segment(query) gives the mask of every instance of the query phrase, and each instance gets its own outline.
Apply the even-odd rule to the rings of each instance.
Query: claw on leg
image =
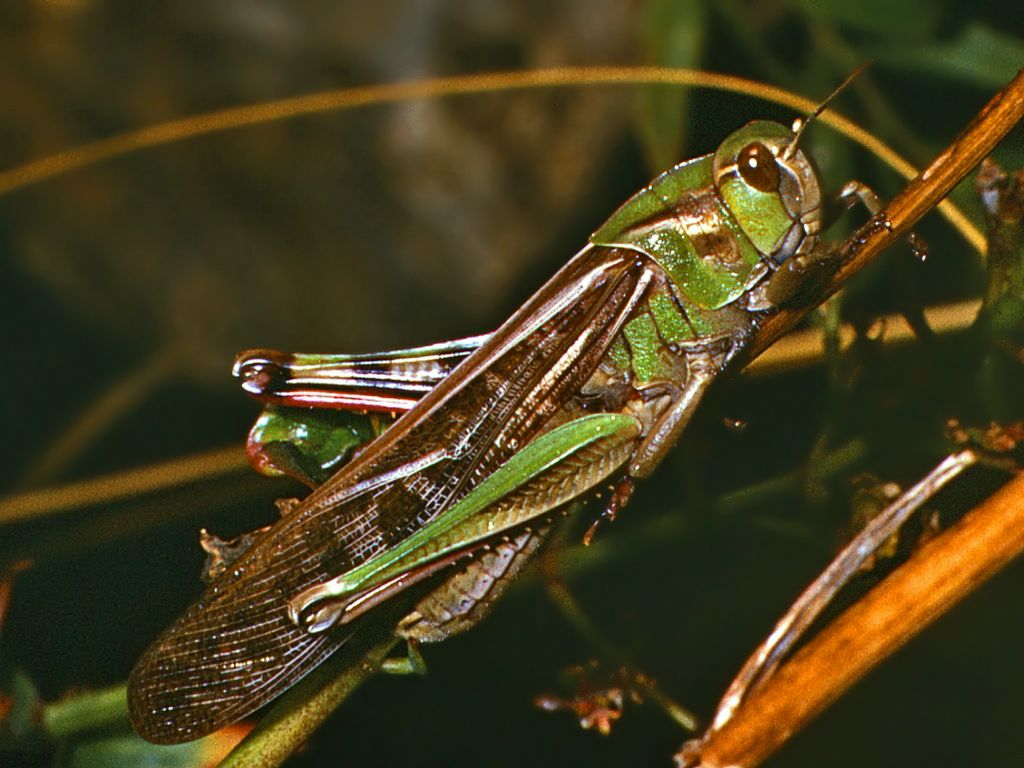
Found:
[[[878,214],[884,206],[880,197],[869,187],[856,180],[847,182],[835,197],[849,210],[859,202],[872,215]],[[924,240],[911,231],[907,237],[913,256],[918,260],[922,262],[926,261],[928,248]]]
[[[427,674],[427,666],[418,648],[418,642],[410,637],[407,641],[407,652],[405,657],[384,659],[381,666],[381,671],[388,674],[401,675],[407,675],[411,674],[422,675]]]
[[[615,520],[618,513],[626,504],[631,496],[635,487],[633,480],[627,477],[620,482],[613,490],[605,508],[584,534],[583,541],[584,546],[589,546],[602,522],[611,522]]]
[[[882,200],[871,188],[858,181],[854,180],[846,183],[836,195],[836,199],[844,205],[848,210],[858,203],[862,204],[872,216],[876,214],[883,208]]]

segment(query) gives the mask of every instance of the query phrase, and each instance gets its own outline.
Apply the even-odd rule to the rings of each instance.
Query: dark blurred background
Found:
[[[728,133],[753,118],[793,119],[789,110],[744,97],[700,90],[608,85],[458,96],[311,116],[220,133],[123,156],[0,197],[0,320],[5,338],[0,420],[6,431],[0,481],[11,496],[241,444],[258,410],[229,376],[234,353],[248,347],[357,352],[419,344],[491,330],[563,263],[614,208],[659,169],[712,149]],[[371,3],[19,0],[0,7],[0,169],[124,131],[221,108],[325,90],[442,75],[588,64],[658,64],[734,73],[821,99],[866,58],[876,63],[835,105],[919,165],[927,162],[1024,63],[1024,21],[1017,3],[838,0],[815,2],[384,0]],[[1021,418],[1013,387],[955,339],[896,349],[873,345],[834,365],[746,378],[718,390],[678,450],[597,542],[609,555],[569,581],[591,618],[670,694],[706,718],[733,673],[802,586],[826,564],[851,516],[851,479],[860,472],[911,483],[941,457],[944,419]],[[273,518],[271,499],[299,489],[238,469],[211,480],[193,479],[131,501],[69,504],[1,525],[2,563],[31,562],[17,578],[1,639],[5,663],[26,671],[45,699],[124,680],[137,653],[199,592],[196,528],[234,534]],[[595,656],[533,579],[472,634],[426,650],[428,678],[371,681],[316,737],[294,765],[665,764],[684,736],[654,706],[632,706],[608,739],[578,730],[568,715],[537,712],[531,697],[555,688],[559,669]],[[779,766],[1007,764],[1024,758],[1018,703],[1024,686],[1024,624],[1018,610],[1024,569],[1013,566],[858,686],[770,763]],[[924,266],[895,251],[848,290],[842,313],[853,321],[981,295],[984,263],[935,215],[919,227],[931,249]],[[831,190],[857,177],[891,195],[901,183],[875,159],[819,125],[809,143]],[[721,513],[723,495],[778,476],[796,478],[795,491]],[[820,483],[806,480],[810,460],[855,442],[860,454],[849,470]],[[953,514],[975,502],[1000,479],[977,472],[936,503]],[[996,155],[1010,169],[1024,162],[1020,129]],[[740,436],[721,427],[725,415],[747,420]],[[957,198],[980,221],[969,184]]]

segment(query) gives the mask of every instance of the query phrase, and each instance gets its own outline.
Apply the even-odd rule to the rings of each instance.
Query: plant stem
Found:
[[[126,697],[126,688],[123,683],[112,687],[75,696],[44,706],[42,714],[42,723],[47,734],[54,739],[61,739],[81,732],[114,724],[127,724]]]
[[[804,647],[737,710],[735,716],[720,730],[711,734],[701,747],[700,767],[732,766],[752,768],[772,754],[793,735],[867,673],[1022,552],[1024,548],[1024,474],[1020,474],[942,535],[928,542],[905,563]]]
[[[349,664],[340,675],[335,664],[329,663],[316,670],[309,678],[276,701],[257,726],[230,754],[218,768],[271,768],[279,765],[300,747],[321,724],[358,686],[377,673],[381,664],[399,641],[390,631],[376,635],[374,642],[362,655],[359,663]]]

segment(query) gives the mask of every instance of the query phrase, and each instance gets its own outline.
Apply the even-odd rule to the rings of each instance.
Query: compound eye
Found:
[[[765,145],[759,142],[754,142],[746,146],[740,151],[737,162],[738,171],[744,181],[759,191],[767,193],[778,191],[780,180],[780,174],[774,155]]]

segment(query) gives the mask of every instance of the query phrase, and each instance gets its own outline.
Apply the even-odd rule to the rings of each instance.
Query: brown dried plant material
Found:
[[[597,661],[586,665],[579,665],[566,670],[565,675],[569,681],[574,681],[576,690],[573,694],[564,697],[553,694],[541,694],[535,697],[534,702],[537,707],[547,712],[568,711],[576,717],[581,728],[585,730],[595,729],[604,736],[610,735],[613,724],[622,717],[627,699],[637,704],[642,703],[641,689],[650,689],[655,683],[641,673],[622,667],[611,673],[603,672]]]
[[[705,768],[758,765],[870,670],[1024,551],[1024,475],[1019,475],[947,531],[926,544],[904,564],[794,656],[770,681],[741,705],[733,719],[702,744],[699,765]]]

